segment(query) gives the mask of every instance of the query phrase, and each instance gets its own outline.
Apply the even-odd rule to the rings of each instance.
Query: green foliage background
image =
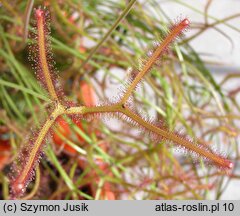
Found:
[[[15,158],[21,145],[27,142],[26,137],[33,125],[37,126],[46,117],[45,110],[50,101],[46,93],[39,85],[28,60],[27,44],[31,39],[26,38],[27,30],[32,31],[33,12],[29,4],[33,2],[35,7],[46,5],[51,13],[51,32],[52,49],[60,78],[68,98],[79,103],[79,79],[85,79],[93,85],[99,101],[106,101],[108,92],[128,79],[128,67],[139,64],[139,58],[144,58],[153,41],[160,39],[174,17],[168,17],[161,7],[161,3],[154,0],[144,1],[78,1],[70,0],[62,1],[54,0],[44,1],[12,1],[2,0],[0,10],[0,127],[1,145],[6,145],[1,141],[6,139],[12,148],[0,155],[8,155],[7,161],[2,162],[0,177],[2,199],[8,199],[9,195],[7,174],[11,163]],[[45,150],[45,156],[37,169],[36,180],[29,185],[26,199],[78,199],[79,197],[89,199],[99,199],[102,185],[106,182],[110,183],[117,199],[220,199],[222,194],[232,180],[240,178],[234,169],[228,176],[225,172],[184,151],[182,155],[175,152],[175,146],[165,140],[156,144],[145,133],[137,133],[133,127],[124,121],[117,121],[118,127],[114,129],[103,121],[100,125],[101,138],[96,138],[96,134],[89,134],[79,131],[73,124],[71,129],[85,137],[86,145],[82,146],[76,141],[70,144],[78,149],[78,155],[73,157],[58,150],[50,139]],[[209,29],[217,28],[220,23],[239,33],[240,29],[225,22],[240,16],[234,14],[229,18],[219,20],[196,8],[191,3],[187,4],[180,1],[171,1],[188,8],[198,14],[208,17],[210,23],[192,23],[191,27],[196,33],[178,40],[155,68],[148,74],[142,87],[135,95],[134,102],[137,108],[141,108],[146,115],[151,111],[151,116],[164,121],[171,130],[182,130],[191,137],[196,137],[225,154],[237,165],[239,158],[239,143],[237,137],[239,130],[237,123],[239,119],[239,101],[237,101],[237,93],[233,94],[224,89],[224,84],[231,79],[240,78],[237,73],[229,73],[221,83],[217,83],[199,54],[190,46],[190,42]],[[86,175],[91,169],[95,169],[100,179],[95,196],[82,187],[93,180]],[[94,163],[94,157],[102,158],[110,167],[113,176],[104,175]],[[89,169],[79,170],[77,158],[81,156],[89,162]],[[110,145],[108,152],[101,151],[97,145],[104,140]],[[31,15],[29,25],[27,15]],[[119,70],[123,75],[116,74]],[[51,184],[57,185],[52,189]],[[229,39],[226,32],[224,36]]]

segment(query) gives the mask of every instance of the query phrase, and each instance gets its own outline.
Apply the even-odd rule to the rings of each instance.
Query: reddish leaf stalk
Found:
[[[66,106],[61,103],[53,78],[52,74],[54,73],[49,65],[48,54],[46,49],[47,45],[46,33],[44,26],[46,21],[45,16],[45,11],[41,9],[37,9],[35,12],[35,17],[37,21],[37,35],[38,40],[37,44],[39,53],[38,51],[39,68],[38,72],[43,74],[44,82],[52,100],[55,102],[55,108],[46,121],[41,129],[38,133],[32,147],[29,151],[29,156],[23,164],[21,164],[22,168],[15,178],[11,183],[13,198],[18,197],[23,194],[30,180],[39,159],[39,152],[41,152],[46,136],[57,118],[63,114],[83,116],[86,115],[92,115],[104,113],[112,113],[125,117],[138,127],[157,136],[158,141],[164,139],[172,141],[177,144],[206,158],[218,166],[230,169],[233,167],[233,163],[207,149],[195,144],[184,137],[169,131],[166,128],[157,126],[151,122],[145,120],[130,109],[129,103],[129,99],[134,90],[145,74],[149,72],[155,63],[168,48],[171,43],[189,26],[189,19],[184,19],[172,27],[167,35],[163,40],[161,44],[158,45],[153,53],[144,64],[142,68],[129,85],[118,103],[102,106]]]
[[[189,26],[189,22],[190,23],[188,19],[183,19],[182,21],[177,24],[173,26],[169,33],[166,37],[162,42],[160,46],[157,47],[155,51],[150,57],[144,66],[142,70],[138,73],[136,77],[130,85],[126,91],[121,101],[124,103],[127,101],[135,88],[141,80],[145,74],[149,72],[155,63],[160,57],[168,48],[169,46],[183,31],[185,29]]]
[[[41,84],[45,87],[53,101],[58,101],[60,96],[64,95],[63,94],[62,90],[59,85],[57,77],[54,66],[54,62],[52,59],[52,57],[49,37],[50,31],[49,22],[48,24],[49,18],[50,20],[48,11],[40,9],[36,9],[35,11],[36,27],[37,32],[35,36],[37,41],[36,42],[35,49],[29,50],[31,51],[33,55],[37,55],[37,59],[33,58],[34,63],[38,71],[37,70],[37,75],[39,80]],[[36,52],[38,54],[36,54],[32,52]]]

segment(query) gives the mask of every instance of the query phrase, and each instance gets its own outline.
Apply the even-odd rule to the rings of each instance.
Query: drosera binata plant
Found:
[[[44,144],[57,119],[63,115],[69,115],[75,118],[80,119],[90,116],[102,116],[102,114],[111,114],[128,121],[138,128],[150,134],[156,142],[163,140],[168,140],[181,147],[191,152],[195,153],[211,162],[217,166],[226,169],[232,169],[233,163],[205,146],[189,139],[185,136],[168,130],[164,124],[148,120],[143,116],[137,113],[133,107],[132,95],[136,88],[142,80],[145,75],[150,72],[153,67],[167,50],[172,43],[188,28],[190,23],[187,18],[181,20],[172,26],[161,42],[157,43],[153,50],[149,53],[148,58],[144,60],[139,68],[133,69],[131,78],[125,86],[123,91],[118,100],[114,102],[109,102],[104,105],[92,106],[77,106],[72,102],[68,102],[65,97],[62,89],[54,69],[50,49],[49,32],[50,34],[49,23],[49,12],[45,9],[35,9],[36,31],[35,36],[36,42],[33,46],[31,56],[35,63],[35,67],[37,76],[42,85],[47,91],[54,107],[50,114],[37,133],[35,133],[29,141],[29,146],[23,149],[19,155],[19,160],[13,166],[13,172],[10,185],[11,186],[12,198],[18,198],[23,195],[29,182],[33,179],[36,166],[39,162],[43,149]]]

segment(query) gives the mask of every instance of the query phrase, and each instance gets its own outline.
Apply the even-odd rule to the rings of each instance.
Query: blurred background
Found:
[[[190,43],[206,63],[206,67],[208,67],[216,81],[221,82],[228,75],[234,73],[239,74],[240,70],[240,37],[239,33],[240,25],[240,1],[236,0],[201,1],[195,0],[190,3],[187,1],[156,1],[161,3],[161,5],[165,13],[170,17],[177,17],[181,13],[183,17],[186,16],[193,22],[202,23],[207,18],[202,13],[207,10],[208,18],[210,23],[214,22],[212,18],[220,20],[228,18],[226,22],[218,24],[216,29],[208,29],[196,38],[189,42]],[[240,199],[240,196],[236,190],[236,188],[240,188],[240,180],[233,180],[228,186],[221,199]],[[239,89],[239,79],[232,79],[223,87],[229,91],[234,91],[235,89]],[[190,38],[197,31],[192,28],[187,34]],[[240,172],[239,162],[236,165],[236,172]],[[230,28],[226,24],[231,24],[234,28]],[[237,98],[238,102],[240,98],[238,94]],[[190,7],[186,7],[187,4]]]
[[[176,41],[145,79],[133,98],[134,107],[141,116],[163,123],[170,131],[181,132],[192,138],[197,138],[202,143],[216,152],[224,155],[234,162],[234,169],[230,171],[223,170],[166,140],[155,142],[150,138],[148,131],[140,131],[124,119],[116,119],[109,115],[93,119],[68,118],[64,116],[57,120],[43,150],[44,156],[36,170],[35,178],[28,186],[24,199],[240,199],[237,188],[240,188],[239,145],[239,117],[240,27],[240,0],[167,0],[111,1],[35,0],[1,0],[0,5],[0,181],[0,199],[9,199],[9,179],[25,165],[20,162],[18,170],[11,171],[12,164],[19,158],[29,154],[29,141],[36,136],[43,121],[47,119],[53,105],[46,91],[39,83],[35,60],[37,51],[34,47],[36,27],[34,19],[34,8],[46,7],[51,18],[49,24],[51,35],[48,39],[54,57],[48,59],[62,85],[65,95],[64,99],[72,103],[89,106],[111,103],[119,99],[127,80],[132,76],[130,68],[138,68],[142,58],[146,60],[148,51],[168,33],[167,28],[187,16],[191,22],[191,27]]]

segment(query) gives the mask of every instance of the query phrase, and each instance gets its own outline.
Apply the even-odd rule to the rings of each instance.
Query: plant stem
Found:
[[[230,161],[220,156],[215,153],[213,153],[206,149],[198,145],[195,145],[193,142],[189,141],[185,138],[180,137],[179,135],[175,135],[175,134],[169,131],[164,130],[149,123],[131,111],[127,108],[123,109],[121,109],[121,112],[132,119],[140,125],[147,129],[149,131],[151,131],[158,135],[164,139],[170,140],[180,145],[185,148],[198,154],[212,161],[217,165],[224,168],[230,169],[233,167],[233,163]]]
[[[55,89],[53,82],[51,78],[51,73],[47,58],[47,53],[46,37],[45,22],[46,22],[45,12],[39,9],[37,9],[35,14],[36,16],[37,23],[38,37],[37,36],[38,41],[39,61],[40,61],[39,64],[40,69],[43,74],[44,78],[44,80],[46,83],[48,92],[53,99],[53,100],[58,101],[58,97],[56,92]]]
[[[147,72],[149,72],[152,67],[156,62],[161,55],[162,57],[163,52],[165,52],[170,44],[171,44],[178,35],[182,33],[183,30],[189,26],[189,20],[185,19],[179,23],[173,26],[166,38],[163,41],[156,49],[153,54],[149,57],[148,61],[145,63],[143,68],[137,75],[133,81],[127,89],[121,101],[124,104],[128,99],[140,81]]]
[[[118,18],[113,25],[104,36],[99,42],[91,51],[87,57],[83,62],[79,70],[81,73],[81,71],[86,64],[98,50],[101,46],[108,38],[117,27],[121,21],[125,18],[133,6],[136,1],[137,0],[131,0],[120,16]]]

